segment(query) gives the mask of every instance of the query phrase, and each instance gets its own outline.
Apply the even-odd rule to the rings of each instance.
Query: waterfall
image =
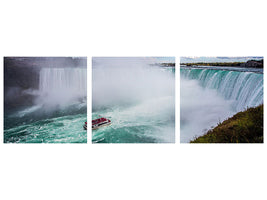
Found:
[[[40,99],[39,97],[38,101],[43,101],[40,103],[51,104],[62,104],[71,102],[80,98],[85,98],[87,93],[87,72],[86,68],[42,68],[40,72],[39,87]]]
[[[187,69],[181,68],[181,77],[188,79],[193,79],[198,80],[200,85],[204,88],[216,90],[219,94],[223,96],[224,99],[233,101],[232,107],[234,111],[240,111],[245,109],[248,107],[253,107],[259,105],[263,103],[263,74],[261,74],[250,72],[226,71],[222,70],[202,69]]]

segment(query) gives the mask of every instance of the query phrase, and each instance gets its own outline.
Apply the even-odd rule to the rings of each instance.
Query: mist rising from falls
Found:
[[[39,90],[27,90],[23,92],[33,95],[35,97],[33,105],[17,112],[14,116],[20,117],[27,116],[36,118],[34,119],[40,118],[62,116],[71,114],[86,113],[87,101],[87,68],[76,68],[41,68],[39,75]]]
[[[142,102],[147,99],[158,98],[164,96],[174,96],[174,78],[173,73],[169,72],[162,73],[162,69],[155,66],[151,66],[147,63],[142,60],[137,59],[129,60],[115,60],[110,58],[108,59],[101,60],[101,63],[94,65],[92,73],[93,73],[92,80],[93,104],[93,109],[101,107],[106,107],[115,105],[130,104],[138,102]]]
[[[181,68],[180,72],[181,74],[181,142],[188,142],[196,136],[203,135],[207,130],[235,114],[235,113],[243,110],[249,107],[253,107],[263,103],[263,74],[248,72],[229,71],[205,69],[187,69]]]
[[[42,68],[40,72],[39,87],[39,93],[40,95],[36,103],[48,106],[53,106],[57,105],[64,106],[75,102],[80,101],[86,97],[87,89],[87,73],[86,68]]]

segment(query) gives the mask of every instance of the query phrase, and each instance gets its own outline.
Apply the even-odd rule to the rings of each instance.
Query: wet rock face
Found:
[[[12,58],[6,59],[5,57],[4,62],[4,104],[5,108],[7,111],[15,109],[24,106],[32,105],[34,100],[34,95],[32,95],[24,91],[31,90],[37,90],[39,86],[39,74],[40,68],[28,65],[27,64],[20,61],[18,60],[16,63],[16,59],[10,59]]]
[[[20,87],[23,89],[30,89],[28,88],[38,89],[39,85],[39,69],[35,69],[31,67],[18,67],[5,65],[4,68],[4,86],[7,87]]]

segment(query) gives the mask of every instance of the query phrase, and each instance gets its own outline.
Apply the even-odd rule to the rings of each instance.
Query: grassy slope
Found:
[[[263,143],[263,105],[254,108],[250,108],[245,111],[237,113],[232,117],[219,124],[213,129],[208,131],[205,135],[201,136],[190,142],[191,143]]]

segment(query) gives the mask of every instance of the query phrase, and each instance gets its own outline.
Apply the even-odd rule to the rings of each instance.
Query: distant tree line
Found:
[[[259,60],[250,60],[246,62],[210,62],[206,62],[190,63],[181,63],[181,65],[190,66],[221,66],[238,67],[244,67],[259,68],[263,68],[263,59]]]
[[[171,67],[175,67],[175,63],[160,63],[160,65],[165,66]]]

